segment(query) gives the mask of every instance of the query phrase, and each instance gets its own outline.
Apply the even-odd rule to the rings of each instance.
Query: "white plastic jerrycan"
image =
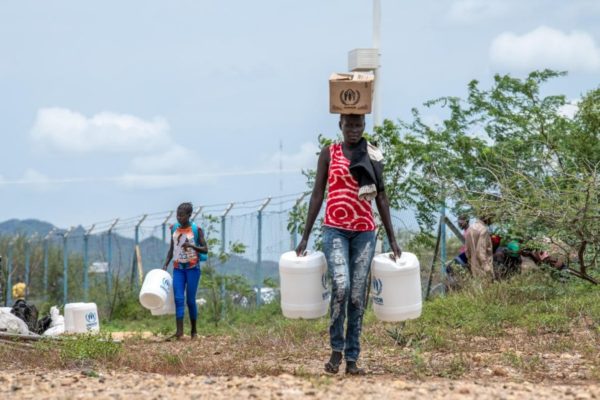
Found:
[[[298,257],[294,250],[283,254],[280,259],[279,266],[281,298],[281,306],[284,317],[295,319],[301,318],[306,319],[312,319],[324,316],[327,312],[330,294],[327,282],[327,267],[325,257],[322,252],[308,252],[305,256]]]
[[[392,253],[383,253],[374,257],[372,264],[372,286],[371,290],[374,313],[379,320],[393,322],[417,318],[421,315],[422,307],[422,297],[419,261],[413,253],[403,252],[400,259],[395,261],[391,257]]]
[[[64,312],[64,319],[65,327],[64,331],[67,333],[97,333],[100,329],[100,324],[98,315],[97,306],[95,303],[69,303],[65,305]]]
[[[176,311],[174,300],[174,291],[172,285],[171,285],[170,289],[167,295],[167,298],[163,306],[159,308],[150,310],[152,315],[156,316],[165,315],[174,315]]]
[[[171,292],[172,280],[171,275],[166,271],[162,269],[153,269],[147,273],[139,294],[139,300],[142,306],[150,310],[162,308],[166,303],[170,290]]]

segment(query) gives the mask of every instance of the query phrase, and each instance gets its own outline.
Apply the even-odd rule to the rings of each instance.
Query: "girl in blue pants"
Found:
[[[202,230],[190,221],[193,210],[192,203],[182,203],[177,209],[177,223],[171,229],[172,233],[170,246],[163,269],[167,270],[169,264],[173,259],[173,286],[176,311],[176,333],[171,338],[178,339],[183,336],[183,323],[185,304],[187,303],[191,326],[191,337],[195,338],[197,334],[197,307],[195,299],[201,274],[199,253],[206,254],[208,249]]]

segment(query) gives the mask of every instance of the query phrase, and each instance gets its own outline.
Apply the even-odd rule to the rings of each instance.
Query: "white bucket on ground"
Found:
[[[72,313],[74,308],[86,304],[81,302],[76,302],[78,303],[69,303],[64,306],[64,318],[65,332],[73,332],[74,328],[74,322],[73,313]]]
[[[166,271],[162,269],[153,269],[146,274],[139,296],[139,300],[142,306],[150,310],[159,309],[165,306],[168,295],[171,290],[172,282],[171,275]]]
[[[280,259],[279,264],[281,299],[281,306],[284,317],[295,319],[299,318],[310,319],[322,317],[327,313],[330,293],[327,283],[327,266],[324,254],[320,252],[311,252],[304,256],[298,257],[294,250],[283,254]]]
[[[92,333],[99,332],[100,328],[99,315],[98,317],[97,305],[94,303],[69,303],[65,305],[64,311],[65,333]]]
[[[371,270],[372,280],[371,294],[373,301],[373,309],[376,316],[379,320],[394,322],[417,318],[421,315],[422,305],[422,298],[419,260],[413,253],[403,252],[401,258],[395,261],[390,258],[391,253],[383,253],[374,257]]]

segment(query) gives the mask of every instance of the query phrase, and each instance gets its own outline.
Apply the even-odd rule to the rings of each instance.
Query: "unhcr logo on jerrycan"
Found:
[[[98,322],[97,315],[95,312],[92,311],[85,314],[86,328],[89,330],[97,326]]]
[[[381,296],[382,291],[383,287],[383,284],[380,278],[375,278],[372,280],[373,298],[373,302],[380,305],[383,305],[383,299]]]
[[[165,293],[168,294],[170,290],[170,283],[168,279],[166,278],[162,278],[162,280],[160,286],[161,289],[164,290]]]

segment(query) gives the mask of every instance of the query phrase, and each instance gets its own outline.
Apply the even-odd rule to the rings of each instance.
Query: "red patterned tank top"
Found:
[[[330,153],[330,159],[328,175],[328,191],[326,208],[325,213],[324,225],[337,228],[354,231],[372,231],[376,229],[374,221],[371,203],[370,201],[358,199],[358,192],[359,188],[358,183],[349,171],[350,162],[343,153],[341,142],[340,143],[330,145],[329,149]]]

